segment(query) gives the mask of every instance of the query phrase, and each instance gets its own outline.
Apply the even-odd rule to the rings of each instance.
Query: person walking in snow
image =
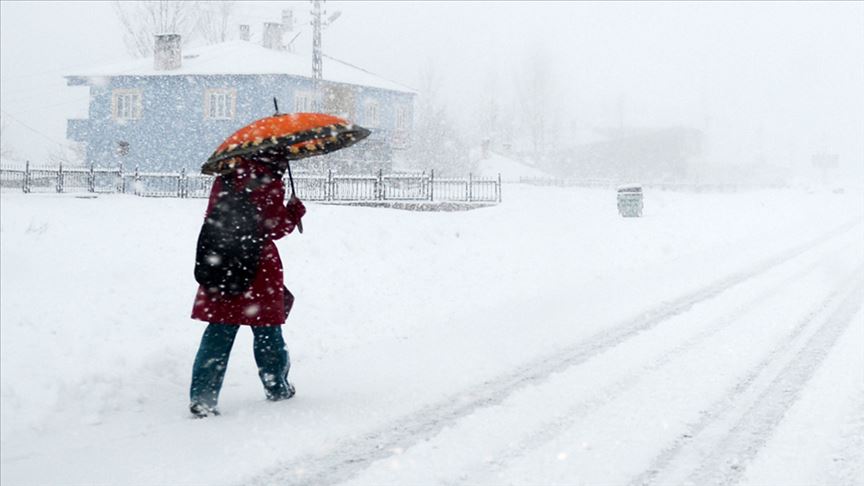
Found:
[[[283,267],[274,241],[292,232],[307,212],[302,202],[294,196],[284,205],[285,187],[282,178],[286,165],[238,159],[235,170],[229,174],[217,177],[212,186],[204,225],[199,240],[196,261],[196,279],[201,282],[196,295],[191,317],[209,323],[204,332],[194,361],[190,393],[190,411],[196,418],[219,414],[217,404],[234,340],[240,326],[250,326],[254,336],[254,355],[267,400],[275,401],[290,399],[296,391],[288,379],[290,359],[280,328],[294,299],[283,285]],[[228,259],[232,258],[231,245],[242,245],[234,249],[241,262],[236,269],[225,271]],[[218,249],[206,255],[208,237]],[[242,280],[244,271],[249,274]],[[222,274],[213,274],[222,269]]]

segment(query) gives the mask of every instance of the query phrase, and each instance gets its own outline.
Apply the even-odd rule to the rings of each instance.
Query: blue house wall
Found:
[[[312,81],[308,78],[286,75],[159,75],[155,76],[115,76],[99,78],[68,77],[68,85],[90,85],[89,119],[68,121],[67,138],[86,144],[86,162],[101,166],[115,166],[122,163],[127,169],[138,167],[143,171],[176,171],[184,168],[195,173],[222,141],[238,129],[255,120],[274,114],[273,97],[278,99],[280,112],[293,112],[296,93],[313,91]],[[333,154],[333,162],[350,158],[366,161],[370,169],[387,168],[392,150],[389,141],[396,131],[397,106],[406,110],[408,125],[398,131],[410,133],[413,116],[413,94],[374,88],[325,82],[324,85],[351,91],[354,102],[350,120],[373,130],[369,139],[353,147]],[[236,89],[236,106],[234,117],[227,120],[205,118],[205,92],[214,88]],[[141,94],[141,119],[120,121],[113,119],[112,96],[115,89],[138,89]],[[370,101],[378,104],[378,126],[368,126],[365,117],[365,106]],[[128,143],[128,154],[117,154],[120,141]],[[315,167],[321,168],[322,161],[317,161]],[[331,157],[327,155],[315,159]]]

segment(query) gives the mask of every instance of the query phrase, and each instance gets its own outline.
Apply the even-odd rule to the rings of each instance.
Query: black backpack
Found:
[[[195,274],[196,281],[210,291],[220,291],[229,295],[240,295],[251,287],[259,267],[263,242],[260,210],[250,199],[248,187],[235,192],[233,182],[229,176],[222,176],[222,190],[201,228],[197,243]]]

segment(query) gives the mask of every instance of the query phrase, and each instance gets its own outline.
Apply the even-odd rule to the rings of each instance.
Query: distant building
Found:
[[[298,169],[332,169],[345,172],[382,168],[388,170],[394,152],[407,147],[412,127],[415,91],[354,66],[325,56],[323,60],[323,80],[318,91],[314,89],[311,61],[264,37],[264,46],[241,40],[181,51],[179,34],[156,35],[155,54],[153,58],[82,71],[66,77],[68,85],[90,87],[89,118],[67,120],[67,138],[86,145],[86,161],[97,166],[123,164],[129,168],[137,166],[144,170],[197,170],[225,138],[247,123],[274,113],[273,97],[277,98],[280,112],[324,112],[344,117],[372,130],[370,138],[351,148],[330,155],[298,161]]]
[[[703,134],[700,130],[680,127],[654,129],[625,129],[595,130],[598,139],[559,151],[553,159],[556,165],[547,169],[563,177],[598,179],[621,179],[641,181],[665,181],[687,177],[693,168],[692,164],[702,154]]]
[[[494,179],[500,176],[503,182],[519,182],[525,180],[542,180],[551,179],[553,176],[523,161],[500,154],[500,153],[489,151],[477,161],[477,175],[482,178]]]

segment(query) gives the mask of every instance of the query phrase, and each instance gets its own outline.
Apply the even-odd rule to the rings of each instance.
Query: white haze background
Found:
[[[644,218],[620,218],[610,188],[542,187],[504,182],[502,203],[469,212],[414,212],[310,203],[304,232],[278,241],[288,286],[298,298],[285,332],[298,395],[287,403],[267,403],[258,382],[250,332],[238,334],[220,401],[222,418],[191,421],[187,401],[192,362],[204,325],[188,318],[197,286],[192,275],[195,241],[207,202],[203,199],[146,198],[123,194],[0,193],[0,373],[0,483],[14,484],[629,484],[654,477],[654,484],[864,484],[864,310],[864,200],[860,190],[779,188],[726,192],[646,189]],[[343,16],[325,31],[324,52],[420,90],[433,73],[434,98],[473,147],[494,128],[481,125],[491,99],[505,121],[519,117],[520,85],[537,65],[547,71],[546,114],[556,122],[550,144],[565,146],[584,128],[687,126],[707,130],[707,153],[694,163],[718,167],[783,166],[806,184],[820,181],[809,157],[823,150],[840,154],[836,183],[864,185],[864,3],[327,2]],[[87,89],[66,87],[62,74],[129,58],[110,2],[0,2],[3,150],[42,163],[64,142],[66,119],[87,116]],[[262,22],[279,20],[281,8],[294,7],[302,34],[297,51],[310,53],[309,2],[242,2],[235,20],[252,25],[253,41],[259,40]]]
[[[554,123],[552,145],[570,144],[579,128],[689,126],[706,131],[702,163],[716,166],[765,164],[790,170],[798,181],[818,178],[809,158],[816,152],[839,153],[841,166],[832,177],[857,184],[864,182],[864,22],[864,3],[858,2],[362,2],[327,2],[327,12],[342,11],[342,16],[324,31],[324,52],[420,90],[428,73],[432,73],[434,102],[443,108],[469,141],[489,128],[481,124],[483,103],[496,104],[503,119],[518,119],[525,92],[519,88],[535,65],[547,73],[548,116]],[[2,2],[2,132],[4,149],[16,159],[43,160],[65,140],[66,119],[87,117],[87,94],[85,89],[66,87],[62,75],[87,67],[129,58],[111,2]],[[251,24],[254,42],[264,21],[279,21],[282,8],[293,8],[301,34],[297,42],[298,52],[311,52],[310,2],[238,2],[234,21]],[[244,61],[226,58],[226,64]]]

